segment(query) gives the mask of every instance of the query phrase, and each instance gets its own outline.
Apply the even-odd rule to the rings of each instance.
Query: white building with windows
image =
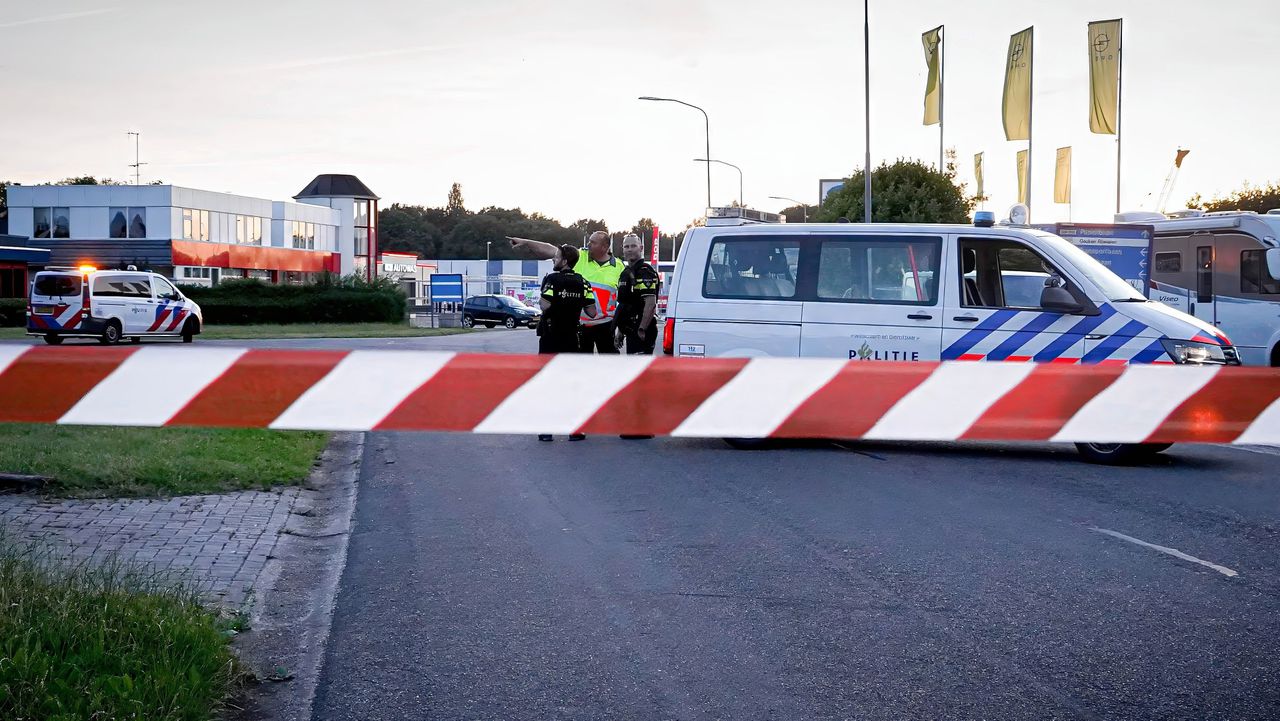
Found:
[[[371,249],[376,249],[376,197],[354,176],[319,176],[294,201],[284,202],[170,185],[138,186],[9,186],[8,197],[10,234],[26,237],[51,250],[50,263],[66,265],[92,264],[104,268],[133,266],[152,269],[184,283],[209,284],[228,278],[254,277],[275,282],[301,282],[320,272],[377,274],[376,264],[367,263]],[[325,188],[335,190],[337,195],[325,195]]]

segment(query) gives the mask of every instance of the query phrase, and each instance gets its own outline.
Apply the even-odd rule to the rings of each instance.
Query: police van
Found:
[[[947,360],[1097,364],[1160,363],[1239,365],[1240,360],[1230,340],[1213,325],[1148,299],[1080,249],[1055,235],[1023,226],[995,226],[990,213],[979,213],[974,225],[883,224],[783,224],[751,221],[735,214],[738,209],[712,209],[705,227],[693,227],[686,234],[672,284],[663,340],[664,353],[685,357],[832,357],[863,361],[930,361]],[[1091,460],[1119,462],[1162,448],[1091,444],[1080,449]]]
[[[137,344],[142,338],[179,338],[188,343],[202,330],[202,315],[200,307],[181,293],[168,279],[156,273],[132,270],[98,270],[88,265],[75,268],[52,267],[36,274],[29,289],[27,316],[27,335],[42,337],[47,344],[60,345],[65,338],[93,338],[106,345],[115,344],[126,338]]]

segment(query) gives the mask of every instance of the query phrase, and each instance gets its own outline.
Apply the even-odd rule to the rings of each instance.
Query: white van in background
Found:
[[[27,335],[42,337],[47,344],[58,345],[66,338],[93,338],[109,346],[127,338],[136,343],[143,338],[156,337],[180,338],[189,344],[202,328],[202,314],[198,305],[183,295],[168,279],[156,273],[141,271],[96,270],[88,265],[77,268],[50,268],[34,275],[28,298]]]
[[[853,360],[922,361],[957,360],[1091,364],[1164,363],[1239,365],[1236,349],[1211,324],[1147,299],[1089,255],[1056,235],[1025,227],[991,227],[989,220],[983,225],[754,224],[695,227],[687,231],[673,282],[664,331],[663,352],[686,357],[833,357]],[[1080,450],[1094,460],[1118,461],[1142,450],[1131,446],[1092,444]]]
[[[1280,366],[1280,214],[1261,215],[1245,211],[1228,211],[1171,219],[1156,216],[1133,218],[1133,222],[1150,224],[1154,230],[1150,271],[1150,298],[1216,326],[1231,339],[1245,365]],[[1128,220],[1136,214],[1125,214]]]

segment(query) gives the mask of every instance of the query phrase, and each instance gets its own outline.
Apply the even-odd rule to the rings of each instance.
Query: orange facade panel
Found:
[[[339,257],[336,253],[231,244],[172,240],[172,263],[177,265],[304,272],[339,272]]]

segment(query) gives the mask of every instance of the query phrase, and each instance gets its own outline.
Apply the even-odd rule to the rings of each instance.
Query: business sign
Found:
[[[659,228],[656,225],[652,230],[652,240],[651,263],[655,269],[659,263],[659,258],[660,236]]]
[[[1154,227],[1150,225],[1123,225],[1068,223],[1057,223],[1055,233],[1070,242],[1101,263],[1145,296],[1149,295],[1150,277],[1150,258]]]
[[[819,201],[818,205],[821,206],[829,194],[843,187],[846,183],[848,179],[821,179],[819,182]]]
[[[432,303],[447,302],[462,302],[464,298],[463,276],[459,274],[430,274],[430,297]]]

